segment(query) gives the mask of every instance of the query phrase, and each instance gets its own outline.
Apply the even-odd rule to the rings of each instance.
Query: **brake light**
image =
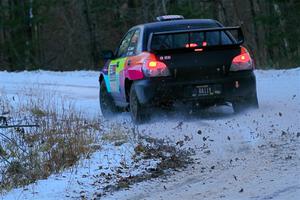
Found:
[[[199,45],[195,43],[189,43],[185,45],[186,48],[190,48],[197,47]]]
[[[196,43],[188,43],[184,46],[187,48],[193,48],[198,46],[198,44]],[[202,42],[202,47],[206,47],[207,46],[207,42],[205,41]]]
[[[145,61],[142,68],[145,76],[150,77],[168,76],[170,75],[170,73],[165,63],[159,61],[153,60],[148,60],[146,61]]]
[[[155,61],[150,61],[148,65],[150,67],[148,68],[153,68],[157,67],[158,63]]]
[[[145,63],[148,63],[148,68],[153,70],[154,69],[162,69],[166,68],[166,66],[163,62],[155,61],[149,61]]]
[[[240,55],[236,56],[232,61],[231,68],[230,66],[230,71],[235,71],[248,70],[252,70],[254,66],[253,67],[253,62],[250,55],[245,47],[241,47],[241,51]]]

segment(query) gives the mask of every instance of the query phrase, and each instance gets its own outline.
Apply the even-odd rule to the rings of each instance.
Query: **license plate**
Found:
[[[196,86],[193,91],[192,95],[193,97],[202,96],[206,96],[217,95],[221,94],[221,89],[218,87],[212,85],[212,86],[207,85],[204,85],[200,86]]]

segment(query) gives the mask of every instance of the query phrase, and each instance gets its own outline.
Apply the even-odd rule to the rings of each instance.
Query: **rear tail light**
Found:
[[[232,65],[231,63],[230,71],[235,71],[248,70],[252,70],[254,67],[253,62],[250,55],[245,47],[241,47],[241,53],[232,60]]]
[[[157,77],[166,76],[170,76],[170,73],[165,63],[159,61],[153,60],[148,60],[146,61],[145,61],[142,68],[143,70],[144,75],[148,77]]]

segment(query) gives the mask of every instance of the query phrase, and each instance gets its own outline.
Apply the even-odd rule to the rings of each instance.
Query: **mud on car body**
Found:
[[[101,71],[99,79],[100,85],[100,103],[102,114],[106,116],[115,112],[120,108],[129,108],[133,121],[137,123],[143,122],[149,115],[149,108],[165,103],[171,104],[176,101],[190,102],[199,105],[212,105],[230,102],[235,112],[239,112],[245,108],[253,107],[257,109],[258,105],[256,90],[256,80],[253,72],[254,66],[253,61],[246,48],[242,46],[244,39],[241,27],[225,27],[217,21],[209,19],[185,19],[181,16],[161,16],[156,22],[139,25],[132,28],[125,34],[116,52],[108,51],[103,52],[103,56],[107,61]]]

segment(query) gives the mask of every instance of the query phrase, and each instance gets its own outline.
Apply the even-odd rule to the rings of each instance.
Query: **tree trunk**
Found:
[[[85,17],[88,28],[89,33],[90,45],[90,51],[91,57],[93,60],[93,65],[94,69],[97,69],[97,65],[98,61],[96,57],[97,53],[96,45],[95,28],[93,23],[91,17],[90,13],[89,0],[84,0],[85,12]]]

